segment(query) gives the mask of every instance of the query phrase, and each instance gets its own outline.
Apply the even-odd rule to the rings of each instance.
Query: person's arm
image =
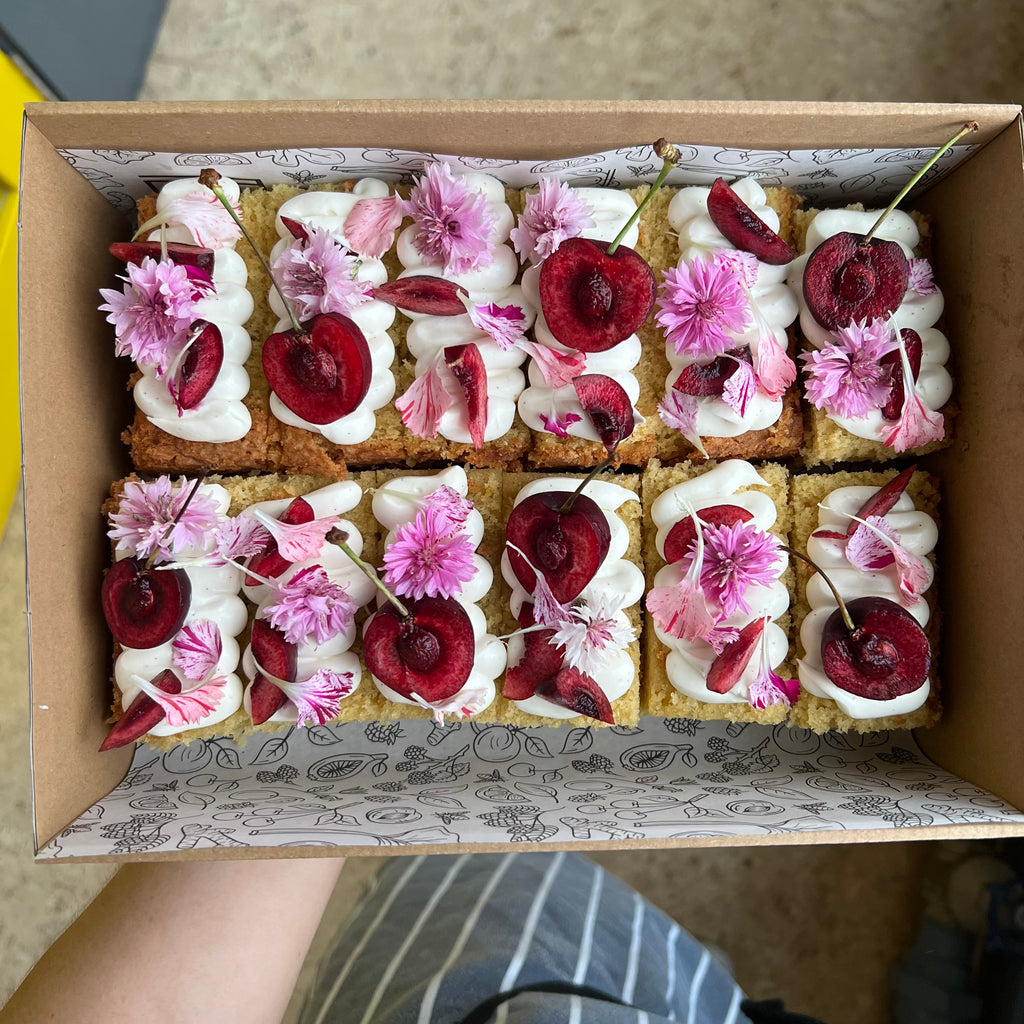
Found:
[[[344,862],[339,859],[176,863],[125,866],[42,958],[0,1014],[0,1024],[57,1022],[83,1024],[193,1024],[234,1022],[279,1024],[305,956]]]

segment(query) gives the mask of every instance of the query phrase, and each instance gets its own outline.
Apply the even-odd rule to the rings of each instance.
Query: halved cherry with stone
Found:
[[[446,347],[443,351],[445,362],[461,389],[467,405],[468,417],[468,428],[471,440],[476,449],[483,448],[488,410],[487,374],[483,358],[477,345],[470,343],[462,345]]]
[[[403,599],[410,614],[407,619],[390,603],[383,605],[370,619],[364,635],[364,656],[370,672],[386,686],[410,700],[414,693],[427,702],[441,701],[454,696],[465,684],[471,673],[475,658],[475,637],[471,621],[463,606],[452,598],[425,597],[418,600]]]
[[[212,278],[215,258],[213,250],[189,243],[166,242],[166,255],[174,264],[195,268],[203,272],[207,278]],[[163,258],[163,249],[159,241],[124,241],[111,244],[109,248],[110,253],[124,262],[140,265],[145,257],[149,257],[159,261]]]
[[[509,517],[506,528],[507,542],[526,553],[526,560],[509,546],[508,552],[511,568],[525,589],[532,593],[536,584],[536,575],[527,560],[543,574],[556,600],[565,604],[577,598],[593,578],[606,556],[610,545],[610,529],[605,515],[595,501],[583,494],[577,494],[569,510],[563,512],[563,506],[573,497],[568,491],[551,491],[530,495],[516,505]]]
[[[554,337],[564,345],[585,352],[606,351],[636,332],[649,316],[655,303],[657,288],[654,273],[644,259],[631,248],[619,244],[612,256],[607,254],[610,243],[576,237],[565,240],[542,264],[539,279],[541,306],[545,320]]]
[[[866,699],[887,700],[915,691],[925,683],[931,664],[931,648],[926,634],[915,618],[900,605],[882,597],[864,597],[848,602],[846,607],[854,627],[850,631],[838,607],[824,624],[821,641],[821,654],[824,671],[829,680],[841,689]]]
[[[536,691],[537,695],[578,714],[611,725],[615,724],[613,710],[607,697],[592,677],[575,668],[569,667],[562,669],[555,675],[539,684]]]
[[[720,694],[726,694],[733,688],[748,665],[760,640],[768,620],[764,616],[753,620],[741,629],[736,640],[726,646],[721,653],[717,655],[710,668],[707,678],[707,689]]]
[[[296,645],[287,641],[281,632],[264,619],[256,619],[253,623],[251,639],[252,655],[258,666],[274,677],[289,682],[295,680],[297,653]],[[257,671],[249,690],[252,723],[258,725],[268,721],[287,701],[286,695],[275,683],[261,672]]]
[[[906,391],[902,361],[899,350],[897,349],[882,357],[879,362],[890,376],[891,381],[889,398],[881,410],[884,420],[893,421],[899,420],[906,398]],[[923,351],[921,338],[917,331],[907,328],[900,331],[915,383],[919,376]]]
[[[466,314],[467,308],[459,295],[468,295],[467,289],[447,280],[429,275],[411,275],[407,277],[390,280],[374,287],[373,294],[375,298],[394,306],[404,311],[439,316],[452,316]]]
[[[272,334],[263,345],[262,362],[265,376],[278,397],[289,410],[308,422],[316,424],[331,423],[352,412],[366,396],[372,375],[370,352],[363,332],[353,320],[338,313],[325,313],[315,317],[303,328],[309,332],[301,335],[294,330]]]
[[[736,248],[752,254],[761,262],[772,265],[786,265],[796,257],[796,252],[749,207],[722,178],[717,178],[711,188],[708,200],[708,212],[712,221],[724,237]]]
[[[248,568],[266,578],[271,579],[278,577],[292,564],[279,553],[277,541],[271,536],[261,551],[257,552],[248,563]],[[290,525],[300,525],[311,522],[315,519],[314,509],[302,497],[295,497],[279,517],[280,522]],[[246,575],[245,586],[258,586],[261,582],[253,576]]]
[[[574,378],[572,382],[582,409],[587,413],[605,448],[611,453],[632,434],[634,427],[634,410],[625,389],[615,380],[605,375],[597,374],[585,374]]]
[[[192,325],[187,349],[171,379],[168,383],[169,391],[181,411],[195,408],[211,390],[220,372],[223,363],[224,349],[221,332],[218,325],[200,320]]]
[[[803,292],[808,309],[816,321],[827,330],[834,331],[853,323],[888,317],[899,307],[907,290],[909,279],[909,263],[900,245],[893,241],[874,239],[865,243],[864,236],[850,232],[839,232],[822,242],[807,259],[803,279]]]
[[[136,649],[151,649],[169,641],[182,626],[189,608],[191,596],[191,583],[184,569],[147,569],[143,560],[133,557],[116,561],[104,576],[101,591],[101,603],[106,621],[116,642],[125,647]]]
[[[133,742],[152,730],[158,723],[164,720],[166,713],[164,709],[146,693],[140,691],[113,727],[99,748],[100,752],[121,747]],[[170,695],[179,695],[182,689],[181,681],[171,669],[165,669],[151,680],[152,685]]]
[[[683,558],[689,551],[696,538],[696,528],[691,517],[687,515],[674,524],[665,538],[664,551],[666,563],[671,564]],[[753,514],[742,507],[730,504],[722,504],[699,509],[696,514],[704,526],[722,526],[748,522],[753,519]]]
[[[508,700],[519,701],[533,696],[542,682],[555,676],[562,669],[566,648],[549,642],[556,630],[547,628],[521,633],[525,651],[518,664],[507,669],[502,695]],[[520,628],[527,631],[535,625],[532,603],[524,602],[518,617]]]

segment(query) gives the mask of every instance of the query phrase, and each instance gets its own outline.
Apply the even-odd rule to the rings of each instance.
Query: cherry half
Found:
[[[691,546],[696,539],[696,528],[691,517],[687,515],[672,526],[664,541],[664,555],[666,563],[671,564],[686,556]],[[753,519],[753,514],[742,507],[730,504],[722,504],[697,510],[697,515],[703,526],[722,526],[748,522]]]
[[[183,569],[152,569],[139,558],[129,557],[115,562],[104,576],[101,591],[101,603],[106,621],[116,642],[127,648],[150,649],[169,641],[182,627],[190,605],[191,585],[188,575]]]
[[[722,178],[717,178],[712,185],[707,203],[709,216],[719,231],[735,248],[752,254],[761,262],[771,265],[786,265],[796,257],[796,252],[749,207]]]

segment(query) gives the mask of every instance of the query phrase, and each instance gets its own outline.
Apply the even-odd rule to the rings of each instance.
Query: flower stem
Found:
[[[201,472],[197,477],[181,508],[174,518],[165,529],[161,542],[168,537],[170,533],[180,520],[186,510],[196,494],[205,477],[205,472]],[[150,555],[144,567],[144,571],[148,571],[152,569],[159,551],[159,544]]]
[[[610,466],[614,460],[615,456],[615,450],[609,453],[608,457],[593,468],[564,503],[556,510],[560,514],[566,514],[571,512],[576,499],[588,484],[595,479],[597,475]]]
[[[294,330],[299,337],[306,337],[309,332],[305,331],[284,294],[267,261],[259,250],[218,183],[221,175],[211,168],[207,168],[199,175],[199,183],[209,188],[221,203],[240,230],[253,251],[257,259],[265,271],[285,307]]]
[[[411,619],[411,612],[391,591],[378,577],[374,569],[367,563],[354,553],[346,541],[347,534],[335,528],[328,532],[325,539],[339,547],[357,566],[383,595],[388,599],[404,619]]]
[[[855,632],[856,628],[843,599],[835,586],[822,569],[806,555],[787,545],[781,545],[782,549],[786,551],[805,562],[821,576],[831,591],[836,601],[846,627],[851,633]]]
[[[640,204],[609,246],[606,252],[609,256],[613,255],[628,231],[639,218],[643,210],[662,185],[670,172],[678,163],[680,154],[677,148],[662,138],[655,143],[653,148],[656,155],[663,159],[663,166],[657,178]]]
[[[909,192],[931,168],[945,152],[964,136],[978,130],[979,126],[977,122],[971,121],[963,125],[959,132],[955,135],[925,163],[897,195],[883,212],[861,242],[861,246],[868,246],[871,240],[882,224],[889,215]]]

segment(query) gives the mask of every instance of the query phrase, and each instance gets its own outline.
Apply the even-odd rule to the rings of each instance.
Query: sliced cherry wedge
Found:
[[[577,669],[569,667],[561,670],[554,676],[541,683],[537,688],[537,695],[576,713],[611,725],[615,724],[612,707],[607,697],[593,678]]]
[[[674,524],[666,536],[664,544],[665,563],[672,564],[685,556],[696,538],[696,530],[692,518],[687,515]],[[748,522],[753,519],[753,514],[744,508],[729,504],[722,504],[697,510],[697,515],[704,526],[722,526]]]
[[[169,641],[181,628],[189,608],[191,596],[191,583],[184,569],[146,569],[143,560],[136,558],[125,558],[114,563],[104,576],[101,592],[101,603],[107,623],[116,642],[125,647],[136,649],[150,649]]]
[[[749,207],[722,178],[717,178],[711,188],[708,200],[708,212],[712,221],[724,237],[736,248],[752,254],[760,261],[772,265],[786,265],[796,257],[796,252]]]
[[[903,607],[885,598],[866,597],[847,602],[847,609],[855,627],[852,632],[846,627],[839,608],[827,619],[822,631],[821,654],[825,674],[833,684],[850,693],[870,700],[888,700],[917,690],[925,683],[931,664],[931,648],[926,634],[915,618]]]
[[[195,268],[203,272],[207,278],[212,278],[215,257],[213,250],[189,243],[166,242],[167,257],[175,264]],[[159,241],[129,241],[110,244],[109,250],[112,255],[125,262],[140,265],[146,256],[159,261],[163,258],[163,251]]]
[[[375,298],[408,312],[441,316],[453,316],[465,314],[468,310],[459,295],[469,295],[465,288],[447,280],[429,275],[413,275],[385,282],[374,287],[373,294]]]
[[[559,510],[571,496],[569,492],[553,491],[530,495],[515,506],[507,521],[506,534],[508,542],[526,554],[526,560],[510,547],[508,551],[511,566],[517,578],[526,590],[532,593],[536,584],[536,575],[527,560],[543,574],[556,600],[565,604],[577,598],[593,578],[606,556],[610,545],[610,530],[607,519],[598,504],[584,494],[577,495],[571,509],[565,512]]]
[[[736,640],[729,644],[716,657],[712,664],[707,677],[707,686],[710,691],[725,695],[733,688],[748,665],[760,640],[768,620],[764,616],[753,620],[741,629]]]
[[[475,659],[475,637],[472,624],[464,608],[452,598],[425,597],[418,600],[403,599],[411,617],[405,620],[390,602],[381,607],[370,619],[364,634],[364,656],[370,672],[386,686],[410,700],[414,693],[427,702],[441,701],[454,696],[468,681]]]
[[[692,363],[685,367],[672,385],[673,389],[696,397],[718,397],[723,395],[726,383],[738,369],[738,358],[749,362],[749,349],[744,349],[725,355],[718,356],[706,364]]]
[[[649,316],[655,302],[657,287],[654,273],[644,259],[631,248],[620,245],[611,256],[606,253],[610,243],[575,237],[564,241],[542,264],[539,279],[541,306],[545,320],[554,337],[564,345],[585,352],[606,351],[636,332]]]
[[[273,334],[265,342],[262,353],[262,362],[265,375],[272,388],[284,405],[302,419],[315,424],[331,423],[352,412],[366,396],[372,375],[371,357],[365,337],[354,321],[338,313],[325,313],[314,317],[305,327],[309,334],[298,336],[294,330]]]
[[[816,321],[827,330],[834,331],[853,323],[888,317],[899,307],[907,290],[909,279],[909,263],[899,244],[893,241],[874,239],[864,245],[863,236],[850,232],[839,232],[822,242],[807,259],[803,279],[803,290],[808,309]]]
[[[898,348],[882,357],[879,361],[891,378],[890,392],[888,400],[881,410],[884,420],[895,421],[900,418],[905,400],[906,392],[902,362],[900,353]],[[907,328],[900,331],[914,380],[916,382],[920,372],[923,350],[921,338],[917,331]]]
[[[518,701],[532,697],[541,683],[555,676],[562,669],[566,648],[549,642],[556,632],[552,629],[540,629],[523,633],[524,650],[522,658],[517,665],[508,668],[503,687],[503,696],[508,700]],[[518,617],[520,628],[526,630],[534,626],[533,605],[525,601]]]
[[[581,406],[590,418],[605,448],[611,453],[632,434],[634,427],[634,410],[625,389],[615,380],[605,375],[597,374],[586,374],[573,378],[572,382]]]
[[[471,440],[476,449],[483,448],[488,409],[487,371],[478,346],[472,343],[462,345],[446,347],[443,352],[445,361],[460,387],[467,405],[468,415],[468,427]]]
[[[146,693],[140,691],[111,730],[99,748],[100,752],[124,746],[151,731],[159,722],[164,720],[166,713],[164,709]],[[171,695],[181,694],[181,681],[171,669],[165,669],[152,679],[151,683],[160,690]]]
[[[286,640],[283,634],[264,619],[256,619],[253,623],[251,639],[252,654],[258,666],[274,677],[289,682],[295,679],[297,655],[296,645]],[[249,690],[252,723],[258,725],[267,721],[286,703],[287,697],[275,683],[261,672],[257,671]]]
[[[247,566],[265,578],[271,579],[279,576],[292,564],[279,553],[277,541],[271,536],[261,551],[253,555]],[[280,522],[290,525],[300,525],[311,522],[316,518],[313,508],[302,497],[295,497],[279,517]],[[259,586],[261,581],[252,576],[247,575],[244,582],[247,587]]]
[[[883,517],[893,508],[909,484],[916,470],[916,464],[907,468],[869,497],[858,511],[856,519],[851,519],[846,531],[818,530],[812,535],[822,539],[845,540],[852,536],[861,524],[858,520],[865,520],[871,516]]]
[[[204,321],[196,321],[192,326],[187,350],[168,386],[172,397],[181,411],[195,408],[209,392],[216,381],[223,363],[224,349],[221,332],[218,325]]]
[[[307,242],[309,238],[309,232],[306,226],[300,221],[296,219],[282,216],[281,220],[283,224],[296,240]]]

